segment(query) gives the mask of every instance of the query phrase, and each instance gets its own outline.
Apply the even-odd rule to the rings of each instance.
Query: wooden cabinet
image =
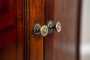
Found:
[[[81,1],[79,0],[0,0],[0,60],[78,60],[79,58],[79,35],[80,17],[80,8]],[[36,23],[39,23],[41,26],[46,25],[47,25],[49,21],[53,21],[55,24],[58,20],[59,21],[61,22],[62,31],[59,33],[55,31],[54,31],[50,34],[44,37],[41,35],[37,37],[38,36],[35,36],[33,32],[33,28]]]

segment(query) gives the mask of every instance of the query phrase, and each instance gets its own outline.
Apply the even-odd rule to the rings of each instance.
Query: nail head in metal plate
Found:
[[[60,32],[61,30],[61,23],[59,22],[57,22],[55,27],[57,32]]]
[[[41,25],[39,24],[35,24],[33,30],[34,35],[37,36],[40,34]]]
[[[41,34],[42,36],[46,36],[48,33],[48,28],[45,24],[44,26],[42,26],[40,30],[41,30]]]

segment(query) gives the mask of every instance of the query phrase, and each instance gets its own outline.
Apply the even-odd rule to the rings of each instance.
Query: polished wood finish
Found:
[[[79,47],[77,47],[77,44],[79,36],[79,18],[78,20],[80,13],[79,15],[80,10],[78,9],[80,6],[79,4],[80,0],[0,0],[0,60],[77,60],[77,56],[78,56],[77,52],[77,48],[79,49]],[[58,21],[60,21],[62,25],[62,31],[59,33],[55,32],[45,37],[39,36],[38,37],[34,36],[33,31],[33,27],[35,23],[40,23],[42,27],[42,25],[46,25],[49,20],[50,22],[50,20],[54,21],[55,24]],[[78,52],[79,54],[79,51]]]
[[[53,20],[55,24],[57,21],[60,21],[62,25],[62,31],[59,33],[55,32],[51,34],[46,37],[45,37],[44,42],[45,52],[44,50],[45,56],[45,60],[77,60],[77,44],[79,33],[78,31],[80,30],[78,28],[79,24],[78,15],[80,18],[79,13],[80,12],[78,8],[79,6],[79,2],[81,1],[77,0],[56,0],[50,1],[52,0],[46,0],[45,7],[46,5],[45,10],[46,10],[45,13],[46,11],[45,17],[47,21],[46,24],[49,20]]]
[[[24,52],[25,54],[24,47],[25,47],[24,42],[25,38],[24,40],[25,36],[23,35],[25,34],[24,30],[24,26],[23,19],[24,21],[23,16],[24,15],[23,12],[24,14],[23,9],[23,2],[22,4],[23,0],[17,0],[17,6],[16,4],[17,8],[16,12],[17,10],[17,14],[16,17],[17,15],[17,20],[15,21],[17,21],[16,25],[17,29],[17,36],[16,34],[17,38],[16,41],[17,39],[17,46],[16,44],[17,48],[17,56],[16,54],[17,58],[16,60],[24,60]]]
[[[33,31],[32,31],[35,23],[40,23],[42,26],[44,23],[44,0],[30,0],[30,60],[43,60],[43,37],[41,36],[37,37],[33,35]]]
[[[54,40],[53,39],[54,37],[52,32],[51,34],[45,37],[44,40],[44,60],[53,60],[54,56],[53,57],[54,53]],[[54,16],[55,4],[55,0],[50,1],[52,0],[45,0],[45,24],[47,24],[50,20],[54,22],[56,22],[54,20]]]
[[[22,23],[22,0],[0,0],[0,60],[18,60],[16,59],[20,60],[23,60],[23,38]]]

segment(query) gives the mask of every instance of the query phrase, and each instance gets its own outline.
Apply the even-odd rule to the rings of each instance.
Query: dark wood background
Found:
[[[24,39],[23,41],[24,37],[23,39],[22,23],[22,0],[0,0],[0,60],[14,60],[18,59],[19,60],[23,60],[23,47],[24,49],[23,45]]]

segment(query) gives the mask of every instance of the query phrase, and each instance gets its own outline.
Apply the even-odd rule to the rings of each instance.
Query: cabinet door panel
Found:
[[[76,0],[52,0],[52,3],[51,0],[46,0],[45,3],[46,4],[45,7],[46,5],[45,10],[46,14],[45,15],[46,19],[46,23],[50,20],[54,21],[55,24],[58,20],[59,21],[61,22],[62,30],[60,33],[55,32],[51,34],[46,37],[45,36],[44,42],[45,52],[44,50],[45,54],[45,60],[77,60],[77,55],[78,57],[77,53],[78,49],[77,51],[77,44],[78,44],[77,42],[79,39],[78,40],[79,34],[78,30],[79,32],[78,26],[79,28],[79,17],[78,17],[80,12],[79,9],[81,8],[79,8],[80,6],[79,5],[80,1]]]

